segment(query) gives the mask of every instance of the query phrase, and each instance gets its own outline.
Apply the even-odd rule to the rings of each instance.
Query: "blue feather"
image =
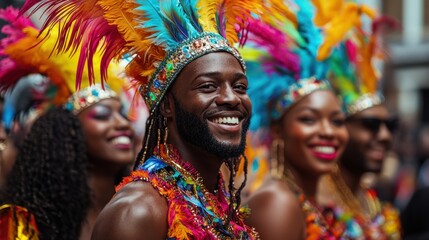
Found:
[[[168,50],[174,49],[178,44],[190,37],[196,36],[202,31],[197,19],[196,8],[191,6],[183,7],[187,4],[196,4],[196,0],[188,0],[182,3],[182,2],[175,0],[162,0],[164,1],[153,0],[145,1],[141,0],[137,0],[137,2],[140,6],[136,9],[143,11],[146,19],[150,19],[141,24],[143,28],[149,28],[155,32],[149,37],[154,39],[155,44],[164,46]]]
[[[196,7],[199,0],[179,0],[180,3],[185,13],[187,14],[190,21],[190,22],[197,32],[202,33],[203,31],[203,29],[198,20],[199,18],[198,14],[198,10]]]
[[[168,27],[168,19],[162,14],[158,5],[159,1],[155,0],[138,0],[136,1],[140,6],[136,9],[144,12],[144,19],[150,19],[142,23],[142,28],[148,28],[154,31],[154,35],[153,33],[149,38],[153,38],[156,45],[160,45],[166,47],[167,50],[170,49],[177,44],[177,41],[174,39],[172,34],[168,34],[172,31]]]

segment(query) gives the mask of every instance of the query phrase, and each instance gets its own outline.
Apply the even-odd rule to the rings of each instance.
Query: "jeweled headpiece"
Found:
[[[122,78],[119,78],[119,70],[117,65],[113,63],[108,67],[110,88],[96,84],[88,91],[89,81],[76,87],[76,67],[79,63],[79,58],[71,56],[71,52],[64,52],[54,55],[52,51],[58,38],[57,33],[58,26],[53,26],[51,33],[40,32],[29,19],[18,15],[18,11],[10,7],[4,10],[0,10],[0,18],[10,23],[1,30],[8,36],[0,42],[0,82],[0,90],[7,93],[7,98],[5,104],[8,108],[4,115],[9,122],[19,112],[37,108],[39,109],[53,106],[69,105],[67,102],[79,98],[79,104],[73,102],[71,110],[76,113],[102,99],[116,97],[118,93],[122,91]],[[96,64],[101,62],[100,54],[93,56],[93,60]],[[102,79],[97,68],[94,72],[96,79]],[[88,74],[84,73],[79,77],[88,78]],[[25,105],[26,109],[20,108],[20,103]],[[28,100],[23,102],[24,97]]]
[[[27,10],[41,2],[39,6],[47,8],[50,15],[44,27],[48,29],[51,24],[63,23],[59,39],[70,39],[66,41],[60,41],[56,49],[60,51],[71,48],[76,49],[78,43],[82,43],[80,54],[79,74],[83,71],[83,67],[87,62],[88,70],[92,70],[92,57],[96,48],[101,45],[103,53],[101,65],[103,75],[110,60],[120,58],[125,55],[131,59],[126,71],[128,75],[134,79],[139,88],[151,113],[152,113],[176,77],[185,66],[196,58],[209,53],[221,51],[230,53],[238,59],[244,69],[245,67],[240,55],[232,45],[238,41],[239,37],[238,31],[244,31],[247,19],[251,13],[257,11],[261,4],[258,0],[147,0],[120,0],[116,1],[106,0],[78,0],[74,1],[64,0],[44,0],[40,1],[27,1],[23,9]],[[106,42],[100,44],[101,39]]]
[[[380,79],[381,77],[376,65],[383,61],[384,54],[380,48],[379,37],[378,33],[381,25],[385,24],[391,27],[395,27],[396,23],[392,20],[387,18],[376,18],[376,12],[367,6],[342,0],[340,1],[327,1],[315,0],[315,5],[318,9],[315,22],[320,25],[324,25],[324,29],[326,36],[318,54],[318,58],[324,58],[328,55],[331,55],[331,63],[329,76],[331,83],[342,101],[344,110],[348,116],[384,102],[384,98],[381,92]],[[364,16],[372,23],[371,31],[367,31],[364,27]],[[341,37],[345,39],[340,42]]]
[[[296,1],[296,5],[285,5],[282,0],[278,1],[271,1],[271,5],[267,6],[268,10],[272,15],[250,21],[246,45],[240,50],[248,68],[249,87],[249,95],[252,99],[253,111],[251,129],[256,130],[267,128],[273,120],[279,119],[288,108],[305,96],[317,90],[324,89],[330,89],[330,85],[326,78],[329,62],[316,59],[318,49],[323,39],[322,30],[313,24],[314,8],[308,0]]]

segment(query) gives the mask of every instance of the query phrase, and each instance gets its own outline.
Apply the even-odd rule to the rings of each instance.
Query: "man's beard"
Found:
[[[177,125],[179,134],[188,142],[198,147],[223,159],[237,158],[243,154],[245,149],[246,143],[246,133],[250,123],[250,119],[244,120],[242,128],[241,140],[239,145],[235,145],[225,144],[217,141],[211,133],[207,122],[201,119],[196,115],[192,113],[188,112],[181,107],[179,103],[175,99],[174,103],[176,111],[176,125]]]

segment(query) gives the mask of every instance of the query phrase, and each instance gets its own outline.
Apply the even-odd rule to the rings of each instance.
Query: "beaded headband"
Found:
[[[173,81],[185,66],[194,60],[206,54],[221,51],[230,53],[239,61],[244,71],[245,69],[245,64],[241,56],[237,50],[229,44],[227,40],[218,34],[212,33],[203,33],[197,37],[186,40],[179,44],[175,49],[171,51],[161,63],[145,88],[141,88],[141,92],[144,97],[146,104],[152,112],[159,103]]]
[[[331,86],[327,80],[320,80],[315,77],[300,79],[295,82],[289,86],[287,90],[284,94],[280,95],[279,99],[275,101],[275,105],[271,112],[271,119],[279,119],[287,109],[290,106],[298,101],[302,98],[310,94],[315,91],[320,90],[332,90]]]
[[[70,111],[74,114],[77,115],[85,109],[91,106],[104,99],[106,99],[118,97],[117,93],[106,86],[103,88],[100,84],[96,84],[89,87],[80,90],[72,94],[64,105],[64,108]]]
[[[366,109],[382,104],[384,101],[384,97],[380,94],[365,94],[361,96],[356,100],[353,103],[346,105],[346,112],[348,116],[354,115],[355,114]]]

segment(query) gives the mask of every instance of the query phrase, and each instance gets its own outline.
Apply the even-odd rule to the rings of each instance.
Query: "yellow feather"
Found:
[[[360,16],[360,8],[357,4],[353,3],[347,3],[344,7],[342,11],[338,14],[326,25],[325,32],[325,37],[324,41],[319,49],[317,58],[320,60],[326,59],[329,55],[333,46],[339,43],[338,42],[342,40],[347,33],[352,27],[360,24],[359,18]]]
[[[236,30],[236,26],[245,27],[245,23],[241,19],[248,19],[251,15],[252,12],[257,14],[261,12],[262,8],[262,2],[259,0],[224,0],[224,5],[225,13],[224,11],[225,18],[227,22],[226,25],[226,38],[230,43],[234,43],[238,42],[238,35]]]
[[[141,17],[142,13],[139,14],[135,9],[139,6],[135,2],[124,0],[100,0],[96,3],[104,10],[104,17],[111,25],[116,25],[119,31],[132,50],[133,53],[143,51],[148,47],[149,42],[144,40],[148,34],[146,31],[139,30],[138,25],[137,19]]]
[[[312,2],[316,9],[316,13],[314,21],[317,26],[322,26],[329,22],[335,16],[336,16],[338,12],[342,9],[344,1],[342,0],[312,0]]]
[[[284,0],[269,0],[271,1],[267,1],[264,7],[266,10],[264,11],[266,14],[261,15],[261,19],[265,22],[269,23],[273,26],[275,26],[288,20],[289,21],[293,23],[296,28],[298,24],[298,22],[297,17],[293,11],[289,9],[283,1]]]
[[[218,0],[200,0],[197,4],[199,19],[198,19],[205,32],[217,32],[216,14],[218,7]]]

